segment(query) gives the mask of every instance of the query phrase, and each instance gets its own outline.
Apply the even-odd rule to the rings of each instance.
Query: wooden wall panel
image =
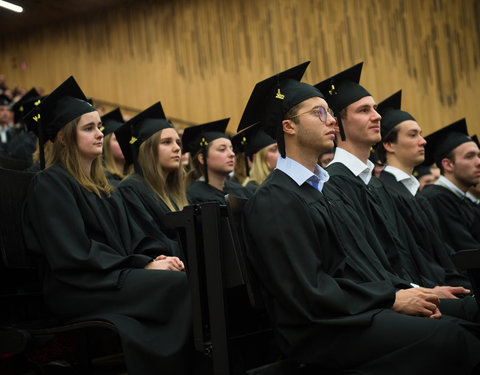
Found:
[[[59,23],[35,30],[0,36],[0,72],[5,74],[9,83],[18,82],[22,87],[41,86],[48,92],[72,73],[89,96],[142,110],[160,99],[168,116],[196,123],[227,117],[232,117],[230,129],[234,130],[254,84],[272,74],[306,60],[312,61],[304,81],[315,83],[360,61],[365,61],[362,83],[379,101],[399,89],[403,89],[403,107],[415,116],[426,133],[466,116],[471,133],[480,133],[480,115],[477,102],[480,95],[480,2],[473,0],[191,0],[162,1],[145,0]],[[26,62],[26,69],[21,69],[21,62]]]

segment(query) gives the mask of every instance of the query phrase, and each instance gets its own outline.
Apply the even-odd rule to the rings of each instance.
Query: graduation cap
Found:
[[[25,115],[36,105],[40,104],[41,100],[41,96],[40,95],[35,88],[32,88],[15,103],[12,107],[14,114],[14,122],[16,123],[20,122]]]
[[[262,149],[277,142],[269,135],[265,131],[261,126],[261,122],[256,124],[251,126],[236,134],[232,139],[232,143],[234,151],[237,154],[243,152],[245,155],[245,163],[247,177],[249,175],[248,158],[250,158],[256,153]]]
[[[359,84],[363,63],[363,61],[339,73],[334,75],[315,85],[314,86],[323,93],[329,106],[334,112],[336,116],[340,131],[341,139],[345,141],[345,135],[339,112],[349,105],[367,96],[372,96],[369,92]]]
[[[204,175],[206,183],[208,183],[207,162],[207,147],[209,143],[218,138],[229,138],[225,133],[229,121],[229,117],[224,119],[185,128],[182,138],[183,152],[190,152],[193,157],[201,150],[203,155],[204,165]]]
[[[102,125],[103,126],[99,129],[103,132],[104,136],[105,136],[114,132],[124,124],[125,122],[123,119],[123,117],[119,108],[117,108],[107,113],[107,114],[101,117]]]
[[[5,95],[4,94],[0,94],[0,106],[11,106],[11,102],[10,98],[9,98]]]
[[[465,118],[463,118],[425,137],[427,143],[425,146],[425,160],[424,164],[429,165],[433,164],[434,162],[438,164],[444,158],[453,150],[460,145],[467,142],[473,142],[472,138],[468,136],[467,124]]]
[[[92,105],[87,102],[84,94],[73,77],[71,76],[40,102],[37,106],[35,106],[24,116],[24,120],[29,130],[33,131],[39,137],[40,151],[41,167],[43,170],[44,164],[43,145],[46,140],[54,141],[58,132],[68,123],[86,113],[97,111]]]
[[[282,122],[285,118],[285,114],[294,106],[312,97],[319,97],[324,98],[323,94],[313,86],[300,82],[307,67],[310,62],[308,61],[277,74],[256,84],[248,101],[236,132],[238,132],[260,121],[266,133],[272,137],[277,138],[277,131],[281,128]],[[283,135],[277,139],[282,158],[285,156],[285,149]]]
[[[49,140],[54,141],[57,134],[66,124],[86,113],[92,112],[96,110],[93,106],[86,101],[86,97],[74,78],[71,76],[47,96],[24,117],[24,119],[29,129],[33,130],[37,136],[41,133]],[[41,128],[43,132],[38,131]],[[40,122],[42,127],[39,127]]]
[[[480,145],[479,140],[477,136],[478,135],[474,135],[472,136],[471,137],[472,141],[474,141],[477,145],[480,149]]]
[[[404,121],[410,120],[415,121],[414,117],[407,112],[400,110],[401,106],[402,91],[400,90],[395,93],[384,100],[378,104],[377,108],[377,112],[382,116],[381,123],[381,132],[382,138],[386,136],[395,126]]]
[[[431,166],[422,164],[420,165],[415,167],[413,171],[413,176],[419,179],[424,176],[432,173],[431,170]]]
[[[138,114],[125,123],[116,130],[114,132],[123,154],[127,165],[137,162],[138,153],[141,144],[157,132],[166,128],[173,128],[172,124],[167,120],[160,102],[158,102]]]

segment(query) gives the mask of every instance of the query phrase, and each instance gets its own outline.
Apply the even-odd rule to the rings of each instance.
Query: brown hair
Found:
[[[387,161],[387,152],[384,146],[384,143],[396,143],[398,138],[398,135],[400,128],[399,126],[395,126],[387,133],[377,145],[375,149],[377,156],[378,160],[385,164]]]

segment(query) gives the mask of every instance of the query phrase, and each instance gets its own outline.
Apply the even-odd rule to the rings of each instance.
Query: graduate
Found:
[[[105,177],[101,159],[103,144],[102,124],[98,112],[88,102],[74,79],[70,77],[28,114],[26,118],[27,125],[39,136],[40,147],[46,139],[52,141],[52,151],[45,170],[36,174],[28,190],[23,215],[23,232],[27,248],[43,257],[44,298],[52,313],[66,320],[99,319],[110,321],[118,328],[129,374],[184,374],[189,369],[185,349],[190,347],[191,310],[187,279],[181,261],[164,250],[156,240],[147,236],[129,220],[123,202],[112,194],[113,189]]]
[[[327,168],[330,178],[327,185],[327,189],[331,186],[342,192],[346,196],[350,198],[357,207],[357,211],[365,216],[365,221],[371,224],[396,274],[409,281],[413,285],[432,287],[443,284],[443,277],[438,278],[437,273],[430,269],[428,262],[419,250],[414,238],[383,185],[376,177],[372,176],[374,165],[369,158],[371,154],[371,148],[381,140],[380,125],[381,117],[376,110],[376,104],[370,93],[363,87],[359,83],[363,63],[359,63],[315,85],[320,91],[325,93],[327,101],[335,113],[338,122],[335,155],[334,159]],[[448,293],[440,297],[453,297],[452,293]],[[438,289],[439,294],[443,289]]]
[[[182,137],[182,141],[184,152],[189,152],[192,156],[192,168],[187,177],[187,197],[190,204],[216,201],[225,204],[225,194],[232,194],[241,197],[247,197],[252,194],[238,183],[228,179],[230,173],[234,170],[235,156],[230,138],[225,133],[229,118],[194,126],[185,129]]]
[[[278,147],[276,141],[271,137],[259,126],[253,126],[237,134],[232,139],[232,143],[236,154],[240,153],[244,155],[245,162],[246,178],[242,185],[254,191],[265,179],[276,166],[278,155]]]
[[[396,290],[381,266],[375,266],[375,255],[361,256],[362,239],[359,232],[359,243],[338,236],[332,207],[322,191],[329,174],[316,164],[319,155],[333,147],[335,121],[321,92],[309,85],[299,82],[307,65],[305,63],[256,84],[244,112],[239,129],[259,121],[268,133],[277,139],[280,153],[277,166],[246,204],[244,218],[247,257],[266,297],[266,306],[282,349],[287,356],[308,364],[316,364],[323,368],[352,373],[385,374],[422,374],[426,371],[441,374],[469,374],[480,361],[479,340],[461,326],[439,317],[438,296],[418,288]]]
[[[169,253],[181,256],[179,245],[174,232],[166,227],[163,222],[165,214],[183,209],[188,203],[186,197],[184,183],[184,169],[181,163],[181,145],[180,138],[177,132],[166,118],[160,102],[157,102],[128,121],[115,132],[126,159],[126,164],[134,164],[134,173],[125,178],[117,187],[117,192],[121,195],[127,206],[128,214],[142,229],[142,230],[163,243],[163,248],[168,249]]]
[[[109,182],[112,186],[116,187],[125,176],[125,159],[114,132],[123,125],[124,121],[120,109],[116,108],[101,117],[102,125],[101,131],[103,132],[104,136],[103,158],[105,174]]]
[[[414,168],[424,162],[426,141],[422,136],[422,129],[411,114],[401,110],[401,96],[403,92],[399,91],[378,104],[377,110],[382,117],[381,124],[382,141],[376,146],[376,153],[379,159],[385,166],[381,174],[380,179],[394,202],[398,211],[407,224],[416,242],[420,247],[427,262],[423,265],[431,268],[424,273],[436,272],[436,280],[445,285],[460,285],[470,288],[470,282],[464,273],[457,270],[451,259],[454,252],[438,235],[440,230],[433,211],[428,202],[419,203],[420,198],[414,198],[421,184],[413,174]],[[422,264],[417,264],[420,268]]]
[[[439,233],[442,237],[455,251],[480,248],[480,230],[476,216],[475,207],[466,195],[470,187],[480,183],[480,154],[479,147],[468,134],[466,119],[461,119],[427,136],[426,155],[427,163],[435,162],[441,171],[441,176],[435,183],[424,188],[418,195],[429,201],[436,214],[441,229]]]

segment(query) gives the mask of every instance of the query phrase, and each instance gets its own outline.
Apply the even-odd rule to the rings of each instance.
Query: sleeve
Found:
[[[84,213],[82,214],[81,206],[87,204],[80,198],[79,187],[59,176],[41,173],[35,177],[28,191],[23,213],[24,235],[28,248],[44,255],[51,271],[56,279],[76,287],[91,289],[106,289],[117,288],[121,285],[122,272],[130,268],[142,268],[151,261],[151,257],[140,254],[129,254],[122,246],[121,241],[114,244],[106,243],[96,240],[87,234],[86,220],[89,220],[90,232],[92,226],[91,222],[95,222],[95,210],[89,210],[83,207]],[[94,228],[100,233],[106,229],[100,227]],[[110,228],[113,232],[118,228]],[[86,212],[87,217],[81,216]]]

